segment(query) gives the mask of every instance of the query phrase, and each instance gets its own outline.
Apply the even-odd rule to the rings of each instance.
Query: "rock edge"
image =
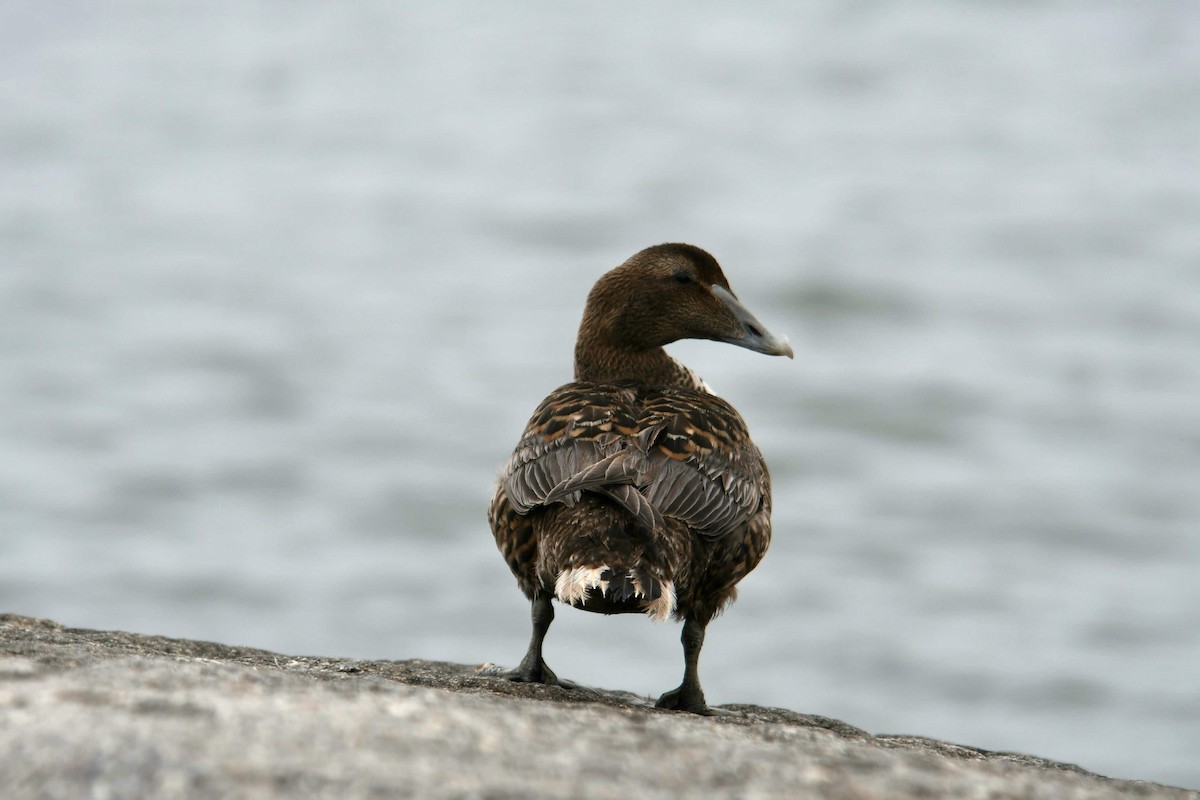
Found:
[[[611,798],[797,796],[841,798],[965,797],[1024,798],[1200,798],[1200,793],[1150,783],[1107,779],[1078,767],[1022,754],[993,752],[914,736],[875,736],[838,720],[749,705],[723,706],[734,714],[707,719],[654,709],[647,699],[629,693],[509,683],[461,664],[421,660],[371,661],[287,656],[256,649],[157,636],[67,628],[52,621],[0,614],[0,797],[105,797],[584,797]]]

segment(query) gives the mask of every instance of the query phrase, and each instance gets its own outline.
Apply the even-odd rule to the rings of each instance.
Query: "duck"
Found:
[[[668,242],[643,249],[600,277],[588,294],[574,349],[574,380],[552,391],[537,407],[500,474],[487,511],[496,545],[531,606],[532,636],[519,666],[501,674],[511,681],[573,686],[557,677],[543,659],[543,644],[555,613],[551,602],[601,614],[642,613],[657,621],[681,620],[684,674],[680,685],[657,698],[656,707],[707,715],[721,712],[706,705],[697,665],[709,622],[736,598],[736,584],[758,565],[771,542],[771,489],[768,468],[741,415],[691,370],[667,354],[663,346],[682,339],[713,340],[772,356],[795,357],[787,338],[771,334],[737,298],[715,257],[695,245]]]

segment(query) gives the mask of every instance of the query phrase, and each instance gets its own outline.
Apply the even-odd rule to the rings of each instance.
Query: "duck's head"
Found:
[[[788,339],[770,333],[736,297],[714,256],[691,244],[660,244],[641,251],[600,278],[589,294],[576,347],[576,377],[582,380],[612,380],[618,377],[642,378],[635,372],[650,369],[650,362],[667,358],[661,346],[682,339],[706,339],[724,342],[765,354],[794,357]],[[627,376],[614,375],[623,371],[634,372]]]

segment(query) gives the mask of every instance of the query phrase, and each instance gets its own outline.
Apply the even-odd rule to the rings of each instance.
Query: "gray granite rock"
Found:
[[[731,715],[707,718],[652,709],[646,699],[623,693],[513,684],[463,665],[417,660],[397,662],[295,657],[213,643],[67,628],[46,620],[0,614],[0,798],[217,798],[254,797],[639,798],[717,797],[920,798],[1200,798],[1200,794],[1147,783],[1110,780],[1068,765],[1017,754],[993,753],[917,737],[878,737],[836,720],[753,706],[726,706]]]

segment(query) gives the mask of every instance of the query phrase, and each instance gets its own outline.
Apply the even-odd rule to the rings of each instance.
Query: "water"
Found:
[[[569,378],[572,338],[587,288],[600,273],[651,242],[689,240],[715,252],[748,307],[797,346],[795,363],[703,342],[672,348],[744,413],[775,475],[776,542],[731,611],[712,625],[701,673],[711,702],[756,702],[838,717],[873,731],[913,733],[1072,761],[1106,774],[1200,787],[1200,181],[1200,6],[1164,3],[844,3],[573,7],[464,4],[337,7],[319,3],[3,3],[0,18],[0,609],[86,626],[204,638],[306,654],[515,663],[527,642],[527,607],[492,544],[483,513],[495,474],[540,397]],[[559,675],[654,695],[676,684],[681,668],[677,626],[560,612],[546,654]]]

